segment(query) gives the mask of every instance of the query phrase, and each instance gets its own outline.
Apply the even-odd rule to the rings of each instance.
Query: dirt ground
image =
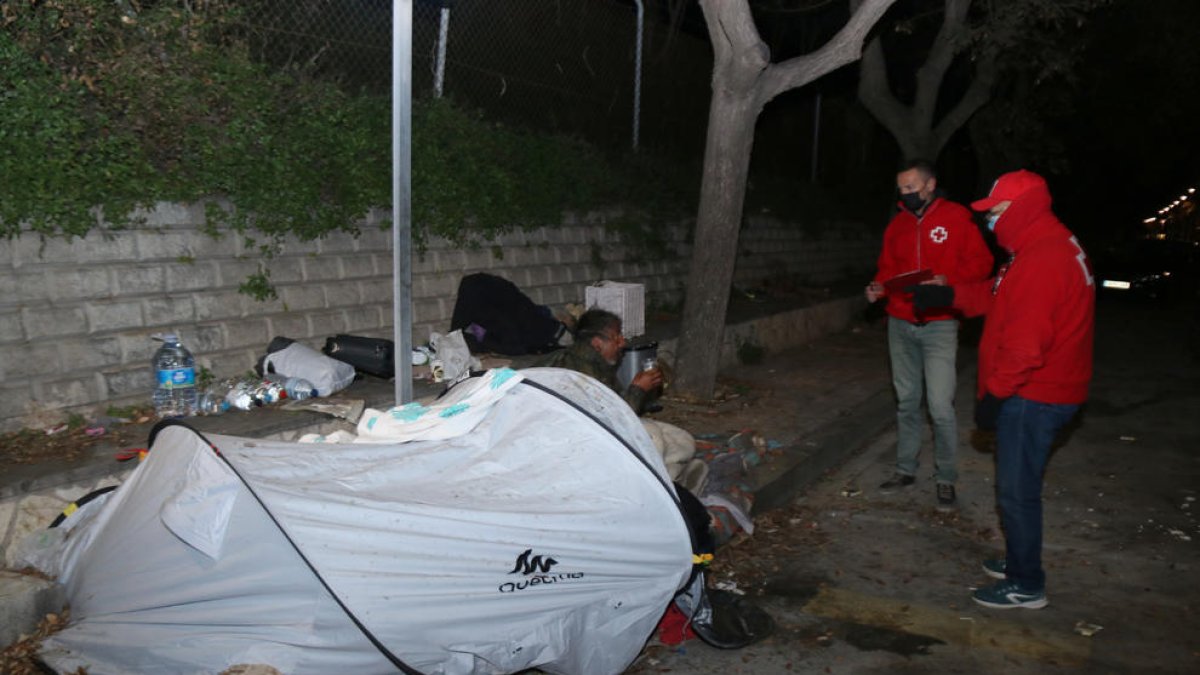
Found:
[[[73,416],[64,422],[42,429],[25,429],[0,435],[0,467],[51,462],[67,463],[80,459],[101,442],[121,449],[144,444],[148,424],[154,420],[153,411],[149,406],[124,410],[122,417],[105,416],[98,420],[87,420],[79,416]]]

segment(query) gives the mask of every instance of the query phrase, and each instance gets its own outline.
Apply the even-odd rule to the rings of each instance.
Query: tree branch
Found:
[[[770,56],[769,49],[758,32],[746,0],[699,0],[714,50],[714,83],[718,82],[717,72],[724,72],[725,81],[738,88],[749,87],[761,71],[768,67]]]
[[[886,64],[880,38],[876,37],[866,47],[860,67],[860,74],[858,90],[858,96],[864,107],[898,139],[908,134],[906,121],[910,116],[910,109],[899,101],[893,93],[887,79]]]
[[[989,56],[977,63],[975,76],[967,91],[952,109],[939,122],[933,130],[932,139],[935,151],[939,153],[955,132],[969,121],[974,114],[990,100],[997,75],[997,69],[994,59]]]
[[[926,127],[932,127],[934,114],[942,82],[954,59],[966,45],[965,34],[965,22],[972,0],[944,0],[944,12],[943,21],[924,64],[919,68],[916,75],[917,89],[913,109],[917,119],[923,120]]]
[[[847,24],[828,42],[818,50],[768,67],[761,80],[757,98],[760,107],[784,91],[803,86],[832,71],[856,60],[862,55],[864,41],[867,33],[897,0],[859,0],[853,4],[854,12]],[[730,2],[725,4],[741,4]]]

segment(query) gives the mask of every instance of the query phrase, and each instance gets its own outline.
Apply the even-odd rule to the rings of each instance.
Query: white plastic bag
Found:
[[[316,388],[318,397],[328,396],[349,386],[355,376],[355,369],[352,365],[329,357],[316,350],[298,342],[294,342],[283,349],[266,355],[263,362],[263,372],[273,372],[289,377],[295,377],[305,379]]]
[[[454,382],[474,368],[481,369],[481,363],[471,355],[461,330],[456,330],[444,336],[435,332],[431,334],[429,342],[436,353],[436,358],[430,363],[435,382],[445,381]]]

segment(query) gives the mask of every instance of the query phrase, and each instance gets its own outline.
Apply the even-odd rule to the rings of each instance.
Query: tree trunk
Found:
[[[801,86],[860,57],[864,36],[896,0],[857,0],[850,21],[820,50],[776,64],[770,62],[770,51],[759,36],[747,0],[700,0],[714,51],[713,96],[710,108],[701,196],[677,357],[676,393],[692,399],[711,399],[717,373],[729,296],[734,269],[755,124],[762,107],[779,94]]]
[[[720,348],[735,264],[754,129],[758,111],[753,97],[723,89],[714,92],[711,102],[699,209],[694,237],[692,261],[689,272],[679,345],[678,363],[688,365],[678,370],[676,386],[681,395],[703,399],[711,398],[719,364]]]

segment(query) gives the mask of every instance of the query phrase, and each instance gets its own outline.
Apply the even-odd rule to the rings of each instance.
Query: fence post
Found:
[[[392,77],[393,207],[393,307],[395,386],[395,406],[413,400],[412,368],[412,323],[411,188],[412,21],[412,0],[393,0]]]
[[[635,150],[639,147],[640,102],[642,59],[644,16],[644,9],[643,0],[635,0],[637,7],[637,27],[635,61],[633,108],[632,141],[632,146]]]
[[[436,61],[434,79],[434,98],[441,98],[443,94],[443,89],[445,66],[450,10],[448,5],[443,5],[440,9],[440,14]]]

